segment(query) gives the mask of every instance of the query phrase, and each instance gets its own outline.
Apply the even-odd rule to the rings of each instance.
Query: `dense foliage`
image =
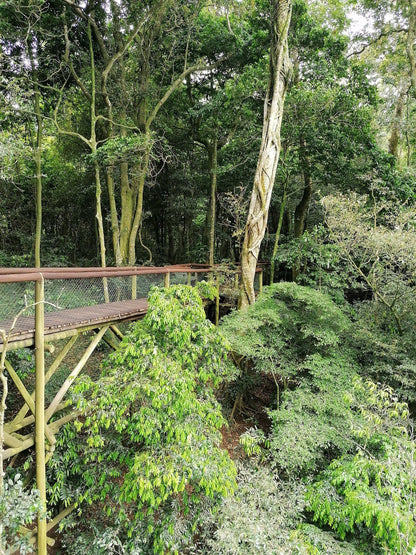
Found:
[[[233,314],[223,322],[222,328],[235,350],[253,363],[241,365],[262,374],[272,374],[277,383],[284,383],[284,391],[268,409],[271,425],[267,434],[254,428],[241,437],[248,454],[258,453],[271,472],[291,490],[292,479],[302,479],[305,493],[297,493],[306,503],[298,509],[297,519],[334,529],[336,541],[353,541],[346,552],[378,553],[390,550],[395,553],[410,553],[416,540],[414,524],[414,451],[416,444],[413,438],[408,407],[389,386],[378,385],[364,377],[367,373],[366,365],[359,362],[352,326],[345,314],[327,295],[292,283],[280,283],[267,288],[254,305],[244,313]],[[302,524],[293,537],[286,532],[285,547],[279,553],[291,552],[290,537],[303,538],[300,544],[319,546],[305,531],[311,529]],[[335,543],[332,549],[324,552],[345,552]]]
[[[225,451],[219,448],[221,437],[219,430],[225,423],[213,391],[224,379],[231,379],[235,372],[227,361],[227,346],[215,327],[207,320],[197,290],[182,286],[174,286],[165,291],[155,289],[149,298],[149,311],[143,320],[135,324],[123,340],[118,350],[107,361],[101,378],[95,382],[86,377],[76,385],[74,401],[83,416],[62,435],[59,452],[52,466],[52,476],[55,482],[51,499],[62,500],[63,492],[71,487],[74,500],[80,506],[95,504],[107,515],[104,528],[100,515],[95,525],[100,529],[111,528],[128,551],[164,553],[168,549],[179,552],[191,541],[199,521],[202,508],[214,507],[222,497],[229,495],[235,487],[235,467]],[[81,553],[85,536],[68,544],[69,553]],[[94,552],[105,553],[97,545]]]

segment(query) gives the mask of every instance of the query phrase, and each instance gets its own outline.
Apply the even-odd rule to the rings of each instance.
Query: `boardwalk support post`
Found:
[[[36,374],[35,397],[35,427],[36,449],[36,482],[43,508],[41,512],[38,516],[37,537],[37,551],[38,555],[46,555],[47,551],[47,533],[46,510],[46,474],[45,443],[45,415],[44,411],[45,397],[45,372],[44,349],[44,280],[42,275],[35,283],[35,362]]]

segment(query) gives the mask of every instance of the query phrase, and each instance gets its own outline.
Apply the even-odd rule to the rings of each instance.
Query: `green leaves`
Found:
[[[221,328],[236,352],[253,361],[256,370],[274,374],[284,379],[293,378],[302,370],[302,364],[308,356],[314,353],[320,353],[324,356],[338,346],[349,325],[348,321],[342,312],[326,295],[307,287],[302,287],[292,283],[278,283],[264,289],[263,294],[259,296],[256,303],[245,312],[233,314],[224,320]]]
[[[42,511],[43,507],[37,490],[26,491],[23,486],[21,475],[17,474],[12,478],[5,477],[2,491],[0,497],[0,506],[1,536],[1,546],[6,549],[5,554],[14,553],[18,547],[20,553],[24,554],[33,552],[28,540],[21,527],[31,523],[38,513]]]
[[[410,553],[416,542],[416,528],[414,520],[414,512],[416,508],[415,471],[414,465],[415,443],[409,435],[407,424],[408,413],[406,405],[398,402],[390,389],[377,387],[374,383],[356,379],[349,397],[352,408],[360,413],[361,419],[351,419],[352,433],[356,440],[357,450],[356,454],[347,454],[333,461],[320,477],[318,481],[309,487],[306,495],[307,509],[312,511],[314,520],[320,524],[329,525],[343,539],[350,533],[374,537],[384,549],[388,549],[395,553]]]
[[[133,325],[118,349],[106,362],[103,376],[96,384],[87,378],[76,386],[75,398],[83,416],[75,426],[82,432],[82,441],[77,447],[79,465],[75,473],[82,472],[85,488],[78,500],[90,503],[101,502],[111,521],[122,522],[126,544],[133,548],[138,534],[153,553],[164,553],[175,541],[174,521],[182,514],[185,528],[181,542],[185,545],[198,521],[199,504],[216,503],[235,488],[235,469],[226,452],[219,448],[221,437],[219,430],[225,423],[212,389],[224,379],[232,379],[234,371],[227,360],[227,344],[218,331],[206,318],[201,299],[196,289],[183,286],[174,286],[165,290],[154,289],[149,296],[149,309],[145,318]]]

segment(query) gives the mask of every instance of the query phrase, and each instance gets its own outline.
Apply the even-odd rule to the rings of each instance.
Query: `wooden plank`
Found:
[[[146,299],[136,299],[134,300],[122,301],[72,309],[68,309],[49,313],[45,313],[45,326],[44,331],[45,337],[67,330],[72,330],[97,325],[98,328],[105,323],[136,319],[142,317],[146,314],[148,304]],[[35,327],[35,319],[31,316],[20,317],[17,322],[10,339],[9,348],[13,348],[13,343],[33,339],[34,341]],[[12,320],[0,322],[0,328],[7,330],[11,327]],[[2,343],[2,339],[0,339],[0,346]]]

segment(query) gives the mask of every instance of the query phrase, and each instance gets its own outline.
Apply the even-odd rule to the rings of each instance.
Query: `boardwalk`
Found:
[[[8,350],[35,345],[36,326],[34,311],[34,305],[40,302],[44,304],[44,322],[42,326],[42,333],[46,341],[54,341],[90,329],[100,328],[105,325],[134,320],[142,318],[147,312],[147,293],[152,285],[161,285],[168,286],[172,275],[176,283],[191,283],[196,281],[199,273],[203,278],[211,269],[204,265],[188,265],[158,267],[102,268],[44,268],[10,269],[0,268],[1,302],[3,308],[0,312],[0,330],[4,330],[8,338]],[[40,281],[44,284],[44,292],[42,298],[36,298],[34,284]],[[13,319],[26,304],[28,309],[23,310],[13,326]],[[0,353],[4,338],[0,335]],[[18,285],[23,287],[16,291]]]
[[[90,329],[99,328],[106,324],[112,324],[140,319],[147,313],[147,299],[138,299],[99,304],[94,306],[63,310],[44,314],[44,340],[53,341],[72,334],[69,332],[82,332]],[[18,348],[34,345],[35,339],[35,316],[22,316],[17,321],[9,339],[8,349]],[[12,319],[0,321],[0,329],[9,330],[13,323]],[[0,336],[0,345],[4,342]]]

